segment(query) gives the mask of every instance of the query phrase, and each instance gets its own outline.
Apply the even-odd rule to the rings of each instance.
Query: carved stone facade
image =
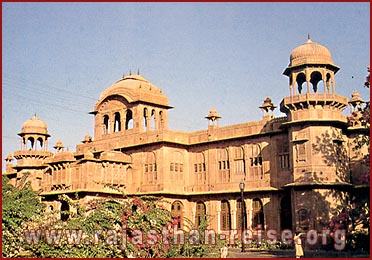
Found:
[[[187,218],[198,224],[206,215],[212,229],[219,233],[241,228],[241,195],[238,183],[245,182],[244,198],[246,227],[250,229],[320,229],[327,224],[335,207],[346,204],[349,195],[355,187],[351,175],[356,176],[365,170],[359,162],[363,155],[353,152],[353,139],[364,130],[357,122],[350,126],[346,117],[342,112],[350,104],[352,111],[364,101],[355,92],[350,100],[336,93],[335,75],[339,68],[335,65],[327,48],[309,39],[306,43],[294,49],[290,57],[290,63],[283,73],[289,77],[289,96],[283,98],[279,108],[286,116],[276,118],[272,115],[275,107],[270,98],[266,98],[261,107],[263,117],[256,121],[220,127],[218,123],[221,117],[213,108],[206,117],[209,126],[204,131],[184,132],[168,129],[168,99],[159,88],[138,74],[123,77],[103,92],[94,107],[94,138],[88,135],[76,146],[76,152],[65,151],[61,140],[56,143],[54,153],[48,151],[47,144],[49,135],[46,124],[35,116],[24,124],[20,133],[21,149],[6,157],[6,174],[15,185],[26,171],[30,173],[28,177],[35,191],[41,189],[42,199],[56,211],[65,206],[58,199],[58,194],[68,194],[73,200],[77,192],[82,203],[95,196],[108,197],[120,197],[120,190],[129,196],[150,195],[161,196],[170,202],[169,209],[183,219]],[[12,165],[13,157],[18,161]]]

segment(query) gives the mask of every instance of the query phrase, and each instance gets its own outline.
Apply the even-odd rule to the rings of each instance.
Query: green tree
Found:
[[[44,205],[41,203],[37,193],[32,190],[29,182],[26,182],[26,179],[29,174],[25,174],[19,182],[19,184],[15,187],[9,183],[9,179],[3,175],[2,180],[2,257],[20,257],[28,255],[27,247],[25,246],[23,233],[24,229],[28,228],[28,223],[35,221],[39,221],[42,218],[44,210]]]

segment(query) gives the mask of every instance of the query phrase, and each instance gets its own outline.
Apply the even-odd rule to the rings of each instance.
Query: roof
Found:
[[[306,64],[334,64],[330,51],[324,46],[318,43],[312,41],[309,37],[306,43],[303,44],[297,47],[291,52],[290,57],[290,65],[288,66],[292,67],[301,65]]]
[[[21,133],[20,131],[19,135],[30,134],[39,134],[43,135],[50,136],[47,129],[47,124],[42,120],[37,117],[36,114],[32,117],[32,118],[23,123]]]
[[[141,76],[142,75],[136,74],[138,75],[130,75],[122,78],[101,93],[99,100],[96,104],[95,110],[97,110],[98,106],[106,99],[111,96],[120,96],[126,99],[130,103],[138,102],[142,102],[154,104],[170,108],[168,103],[168,99],[162,92],[162,90]]]

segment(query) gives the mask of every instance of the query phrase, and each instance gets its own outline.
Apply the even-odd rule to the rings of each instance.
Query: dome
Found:
[[[61,140],[57,140],[57,141],[53,148],[58,149],[63,149],[64,147],[64,146]]]
[[[116,82],[111,86],[102,92],[98,101],[95,108],[105,99],[110,96],[118,95],[123,97],[130,103],[141,101],[164,106],[169,107],[168,103],[168,99],[164,94],[163,96],[162,90],[141,76],[142,75],[136,74],[138,75],[131,75],[124,77]]]
[[[50,136],[48,133],[47,128],[47,124],[42,120],[37,117],[36,114],[32,117],[32,118],[28,120],[22,125],[22,129],[20,134],[40,134],[48,136]]]
[[[356,91],[354,91],[351,96],[351,98],[348,103],[354,106],[358,105],[359,104],[364,103],[364,101],[360,96],[360,94]]]
[[[217,113],[216,109],[212,108],[209,112],[208,116],[207,116],[204,118],[215,120],[215,119],[219,119],[222,117]]]
[[[306,64],[330,64],[334,65],[331,55],[330,51],[325,47],[322,45],[312,41],[309,36],[307,42],[297,47],[291,52],[290,57],[290,65],[288,66],[292,67],[301,65]]]

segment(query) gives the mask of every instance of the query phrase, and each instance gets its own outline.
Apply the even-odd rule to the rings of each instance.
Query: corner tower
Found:
[[[314,229],[321,229],[327,223],[335,208],[346,203],[346,187],[350,186],[350,181],[348,160],[347,137],[345,133],[347,126],[347,117],[341,113],[348,105],[347,97],[336,94],[335,75],[339,69],[334,63],[330,51],[325,47],[312,41],[309,36],[307,42],[295,48],[290,55],[290,62],[283,74],[289,77],[289,85],[290,95],[282,100],[279,109],[287,115],[288,121],[282,125],[288,129],[288,135],[290,147],[291,182],[285,186],[291,191],[293,223],[291,228],[299,228],[303,230]],[[343,199],[336,202],[335,197]]]

